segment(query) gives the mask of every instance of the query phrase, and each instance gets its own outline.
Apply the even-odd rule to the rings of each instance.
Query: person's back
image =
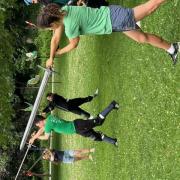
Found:
[[[72,121],[68,121],[64,120],[52,115],[49,115],[46,120],[45,127],[45,133],[50,133],[52,131],[59,133],[67,134],[71,134],[75,133],[75,129],[74,124]]]
[[[74,6],[64,6],[66,7],[61,8],[67,12],[67,13],[65,16],[63,21],[65,25],[65,31],[67,36],[71,39],[80,36],[78,35],[91,34],[110,34],[112,31],[110,16],[109,9],[108,7],[103,6],[99,9],[95,8],[84,7]]]
[[[67,108],[67,99],[62,96],[57,94],[53,94],[52,102],[57,106],[58,106],[62,107]]]

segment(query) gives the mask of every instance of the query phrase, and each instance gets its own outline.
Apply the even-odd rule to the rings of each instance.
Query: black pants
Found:
[[[102,141],[101,134],[100,132],[96,132],[93,128],[100,125],[99,124],[98,122],[102,120],[100,118],[96,118],[91,120],[86,120],[78,119],[74,121],[74,124],[76,129],[76,133],[82,136],[91,138],[96,141]]]
[[[94,98],[91,96],[90,96],[83,98],[79,98],[71,99],[67,102],[68,104],[68,110],[73,113],[80,115],[83,115],[87,118],[91,117],[90,116],[90,114],[86,111],[80,108],[79,106],[80,106],[85,103],[89,102]]]
[[[114,102],[112,102],[95,118],[91,120],[86,120],[78,119],[74,121],[75,129],[76,129],[76,133],[84,137],[88,137],[94,140],[95,141],[102,141],[107,142],[111,144],[115,144],[117,140],[116,138],[112,138],[100,132],[94,130],[93,128],[97,126],[101,126],[105,121],[106,116],[115,108],[115,106]]]
[[[89,119],[90,115],[91,114],[86,111],[80,108],[79,106],[85,103],[92,101],[93,97],[94,96],[89,96],[84,98],[79,98],[71,99],[67,101],[65,98],[61,98],[57,99],[57,98],[52,102],[48,103],[50,104],[44,108],[43,112],[46,112],[47,113],[51,111],[56,107],[57,108],[65,111],[69,111],[75,114],[82,115],[86,117],[87,119],[88,117]]]

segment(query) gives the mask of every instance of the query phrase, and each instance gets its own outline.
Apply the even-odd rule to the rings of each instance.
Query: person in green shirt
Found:
[[[116,146],[117,146],[117,140],[118,139],[109,137],[106,135],[93,129],[97,126],[101,126],[104,122],[107,115],[114,109],[118,109],[119,107],[118,103],[116,101],[112,101],[97,117],[91,120],[75,119],[77,120],[71,121],[67,121],[52,115],[49,115],[46,119],[42,116],[41,115],[37,115],[34,121],[34,123],[39,129],[37,133],[33,135],[29,141],[30,144],[33,144],[36,139],[44,140],[48,140],[50,136],[50,133],[53,131],[60,134],[79,134],[79,135],[93,139],[95,141],[102,141],[107,142]]]
[[[103,6],[99,9],[87,7],[75,6],[65,6],[61,9],[55,4],[50,4],[42,9],[37,19],[37,23],[38,27],[53,30],[54,32],[51,42],[50,58],[47,60],[46,65],[48,67],[53,65],[53,60],[56,55],[61,55],[70,51],[76,48],[80,40],[80,35],[97,35],[110,34],[113,32],[123,32],[127,36],[132,39],[140,43],[146,43],[158,48],[160,48],[168,52],[174,64],[177,62],[177,57],[179,49],[179,43],[170,43],[155,35],[149,33],[145,33],[136,23],[142,20],[148,16],[156,10],[159,6],[167,0],[150,0],[145,3],[140,5],[133,8],[126,8],[116,5],[112,5],[107,7]],[[65,33],[69,40],[69,44],[63,48],[57,50],[61,36],[65,29]]]

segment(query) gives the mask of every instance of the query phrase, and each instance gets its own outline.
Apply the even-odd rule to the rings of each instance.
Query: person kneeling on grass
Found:
[[[93,148],[89,149],[85,149],[75,150],[69,150],[63,151],[47,149],[44,150],[42,156],[43,159],[46,160],[53,162],[54,164],[65,163],[73,163],[77,161],[88,159],[93,160],[92,155],[89,153],[94,153],[95,151],[95,149]]]
[[[77,47],[80,40],[80,35],[97,35],[110,34],[113,32],[123,32],[127,36],[132,39],[140,43],[146,43],[158,48],[160,48],[168,52],[174,64],[177,62],[177,57],[179,49],[179,43],[170,43],[155,35],[148,33],[143,32],[141,28],[135,23],[142,20],[148,16],[156,10],[160,5],[167,0],[150,0],[145,3],[140,5],[133,8],[125,8],[118,5],[111,5],[107,7],[104,6],[99,9],[92,8],[88,7],[70,6],[65,6],[60,9],[58,5],[54,4],[50,4],[46,7],[42,9],[37,19],[37,27],[43,28],[54,31],[53,38],[52,36],[51,43],[50,57],[46,63],[46,67],[52,66],[55,55],[61,55],[70,51]],[[63,48],[57,50],[61,36],[64,30],[65,28],[65,33],[69,40],[69,44]]]
[[[84,110],[79,107],[80,106],[85,103],[92,101],[98,94],[98,88],[93,95],[90,95],[84,98],[80,98],[68,99],[64,98],[64,97],[54,93],[48,93],[46,97],[49,102],[48,106],[47,106],[43,109],[43,113],[47,113],[51,111],[56,107],[57,108],[65,111],[69,111],[76,114],[83,116],[88,119],[88,118],[90,119],[94,118],[88,112]]]
[[[78,134],[82,136],[91,138],[95,141],[102,141],[107,142],[116,146],[117,146],[117,139],[115,138],[108,137],[108,136],[100,132],[94,130],[93,128],[97,126],[101,126],[104,122],[107,115],[114,109],[118,109],[119,107],[118,103],[114,101],[110,103],[108,107],[103,110],[97,117],[91,120],[75,119],[77,120],[71,121],[67,121],[51,115],[49,115],[46,120],[43,116],[37,115],[34,121],[34,123],[39,129],[38,131],[29,141],[30,144],[33,144],[36,139],[44,140],[48,140],[50,136],[51,131],[53,131],[60,134]]]

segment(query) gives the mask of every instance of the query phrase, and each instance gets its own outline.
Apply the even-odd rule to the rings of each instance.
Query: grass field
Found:
[[[54,135],[53,142],[54,148],[61,149],[74,149],[95,147],[94,161],[82,161],[72,165],[61,164],[57,166],[53,166],[53,180],[156,180],[176,180],[180,179],[179,160],[180,153],[179,138],[180,96],[180,62],[174,67],[171,62],[169,56],[163,51],[152,47],[148,45],[141,45],[129,39],[119,32],[108,36],[96,36],[82,37],[78,48],[72,52],[56,60],[54,69],[60,73],[55,75],[55,81],[61,81],[61,84],[55,84],[55,92],[63,95],[68,98],[81,97],[86,96],[93,93],[99,87],[99,95],[95,100],[88,104],[81,106],[85,109],[95,115],[103,109],[113,99],[117,100],[120,104],[120,109],[111,113],[102,127],[97,128],[109,135],[118,138],[119,142],[119,147],[117,148],[109,144],[94,142],[76,135],[70,136],[60,135]],[[172,0],[165,4],[154,14],[142,21],[143,30],[149,32],[159,35],[172,42],[180,40],[180,1]],[[73,114],[60,111],[56,111],[57,114],[65,119],[72,120],[79,117]],[[112,1],[111,2],[132,7],[144,1]]]

